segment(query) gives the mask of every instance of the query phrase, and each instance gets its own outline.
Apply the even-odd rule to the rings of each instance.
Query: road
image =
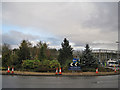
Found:
[[[118,88],[118,75],[102,76],[13,76],[3,75],[2,78],[2,88]]]

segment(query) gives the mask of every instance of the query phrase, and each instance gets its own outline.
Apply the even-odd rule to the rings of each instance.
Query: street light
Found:
[[[117,55],[117,59],[119,59],[119,51],[120,53],[119,48],[120,48],[119,45],[120,42],[118,41],[116,42],[118,46]]]

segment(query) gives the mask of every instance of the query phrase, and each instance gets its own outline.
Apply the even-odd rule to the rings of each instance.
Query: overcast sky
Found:
[[[100,2],[94,3],[96,2],[83,2],[85,3],[79,2],[30,2],[16,2],[18,3],[12,2],[3,2],[2,5],[2,43],[6,43],[11,44],[12,48],[16,48],[20,44],[21,40],[26,39],[35,44],[39,41],[43,41],[49,44],[49,47],[59,49],[64,38],[67,38],[72,46],[75,50],[80,50],[84,48],[87,43],[89,44],[92,49],[108,49],[112,50],[113,49],[117,49],[117,44],[115,43],[118,39],[118,3],[116,2],[103,2],[105,3]]]

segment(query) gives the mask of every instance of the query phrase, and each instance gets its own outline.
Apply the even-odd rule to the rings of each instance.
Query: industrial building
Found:
[[[108,62],[106,61],[110,59],[116,60],[120,59],[120,50],[119,52],[116,50],[108,50],[102,49],[98,49],[96,50],[92,50],[92,52],[95,58],[96,57],[99,61],[100,63],[104,62]]]

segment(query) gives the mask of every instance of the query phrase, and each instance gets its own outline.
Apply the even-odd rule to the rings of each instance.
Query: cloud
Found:
[[[39,38],[39,36],[35,36],[27,34],[25,34],[21,32],[16,31],[12,30],[14,31],[10,31],[9,33],[3,33],[2,38],[2,42],[5,43],[11,44],[14,45],[18,44],[23,40],[35,40]]]
[[[13,30],[7,33],[3,33],[2,36],[2,43],[6,43],[11,45],[11,48],[18,48],[22,40],[27,40],[32,43],[33,47],[35,45],[40,41],[41,41],[48,44],[50,48],[51,46],[52,48],[55,47],[59,48],[57,47],[59,46],[60,48],[60,40],[56,38],[52,37],[50,37],[46,38],[35,35],[29,34],[28,32],[28,34],[21,32]]]
[[[91,43],[89,44],[94,45],[93,41],[94,42],[99,41],[104,42],[106,41],[114,43],[118,39],[117,32],[118,28],[117,24],[118,24],[117,20],[118,20],[117,2],[109,3],[91,3],[93,2],[85,3],[79,2],[81,3],[71,2],[61,2],[57,3],[53,2],[41,2],[37,3],[35,2],[29,3],[31,2],[17,3],[6,3],[4,2],[2,6],[3,8],[3,24],[6,25],[12,25],[21,27],[26,28],[33,28],[34,32],[41,33],[41,32],[45,32],[46,36],[46,38],[40,38],[42,39],[52,43],[53,46],[56,45],[60,44],[65,37],[69,39],[71,41],[70,42],[74,43],[73,47],[82,47],[87,43]],[[96,47],[100,47],[100,45],[104,48],[117,48],[112,45],[107,43],[103,45],[102,45],[98,43]],[[31,39],[36,39],[40,37],[33,35]],[[17,39],[16,39],[9,37],[12,41],[16,41],[17,43]],[[50,37],[47,37],[48,33],[52,35],[54,35]],[[5,37],[8,38],[9,34],[7,34]],[[29,35],[25,34],[26,37],[29,37]],[[3,40],[8,42],[10,42],[7,40]]]

